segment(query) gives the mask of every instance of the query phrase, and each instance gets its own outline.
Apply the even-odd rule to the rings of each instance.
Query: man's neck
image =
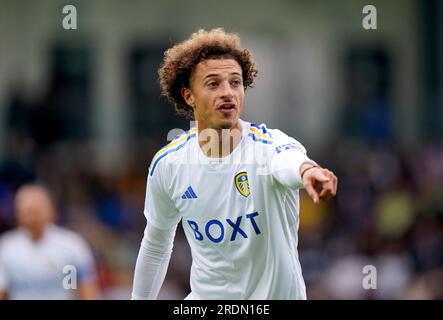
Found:
[[[34,244],[38,242],[43,238],[46,227],[42,229],[38,228],[39,229],[25,228],[24,229],[25,231]]]
[[[240,142],[242,138],[242,127],[239,120],[236,126],[228,129],[224,129],[204,128],[198,126],[198,139],[199,145],[202,150],[207,157],[214,158],[222,158],[230,155]]]

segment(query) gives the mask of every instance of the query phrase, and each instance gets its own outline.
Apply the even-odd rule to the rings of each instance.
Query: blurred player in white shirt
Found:
[[[335,195],[337,188],[337,177],[330,171],[321,167],[307,156],[305,148],[297,141],[278,130],[266,128],[265,124],[257,125],[241,120],[245,89],[252,86],[257,71],[251,54],[241,47],[238,36],[217,29],[207,32],[202,30],[192,35],[190,39],[175,46],[165,53],[164,63],[159,71],[163,93],[175,106],[178,113],[195,118],[197,126],[172,141],[155,155],[149,169],[144,213],[148,221],[136,263],[132,299],[156,299],[167,271],[177,224],[181,221],[190,246],[193,260],[190,279],[191,289],[188,299],[306,299],[306,291],[297,251],[299,218],[299,189],[304,187],[315,203]]]
[[[37,184],[29,184],[21,187],[17,192],[15,202],[15,210],[18,227],[3,234],[0,240],[0,298],[15,300],[55,299],[59,300],[74,299],[100,299],[100,294],[96,274],[95,263],[92,252],[85,240],[79,235],[71,231],[57,226],[53,223],[56,213],[56,209],[47,189]]]

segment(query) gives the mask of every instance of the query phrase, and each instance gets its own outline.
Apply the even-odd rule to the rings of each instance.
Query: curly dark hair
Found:
[[[190,78],[194,69],[198,63],[206,59],[221,59],[225,58],[237,60],[242,69],[243,85],[245,89],[253,86],[254,80],[258,74],[255,61],[250,52],[240,46],[240,39],[238,35],[226,33],[222,28],[218,28],[208,31],[202,29],[192,34],[190,38],[172,47],[165,52],[163,62],[158,71],[162,93],[174,106],[178,115],[193,118],[193,109],[186,103],[181,94],[181,88],[190,88]]]

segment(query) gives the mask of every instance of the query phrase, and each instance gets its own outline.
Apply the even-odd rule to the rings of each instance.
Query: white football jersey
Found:
[[[299,189],[302,185],[300,180],[297,187],[289,188],[276,179],[272,173],[280,168],[273,168],[273,160],[283,155],[293,163],[296,172],[302,162],[309,159],[303,146],[297,141],[278,130],[267,129],[265,125],[256,125],[240,120],[242,131],[242,140],[229,156],[222,158],[210,158],[205,155],[198,144],[197,129],[193,128],[175,139],[154,156],[148,174],[147,192],[144,212],[148,222],[161,229],[171,228],[181,220],[191,251],[193,260],[190,279],[191,293],[187,299],[306,299],[306,291],[297,251],[299,219]]]
[[[0,291],[8,292],[8,299],[14,300],[57,299],[63,300],[76,298],[75,292],[79,281],[95,279],[96,275],[95,265],[92,253],[86,242],[78,234],[54,225],[48,225],[42,238],[34,243],[25,229],[19,228],[5,233],[0,239]]]

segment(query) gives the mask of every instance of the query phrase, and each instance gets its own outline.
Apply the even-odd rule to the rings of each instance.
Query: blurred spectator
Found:
[[[57,226],[53,222],[56,215],[55,205],[47,189],[37,184],[28,184],[21,187],[15,196],[15,208],[16,216],[19,227],[2,235],[0,242],[0,297],[11,299],[98,299],[100,295],[96,277],[95,262],[91,251],[85,240],[73,232]]]

